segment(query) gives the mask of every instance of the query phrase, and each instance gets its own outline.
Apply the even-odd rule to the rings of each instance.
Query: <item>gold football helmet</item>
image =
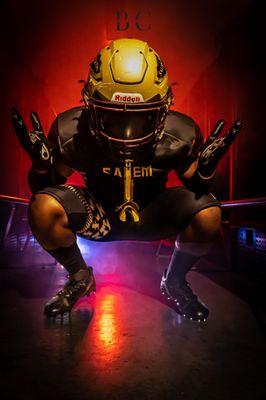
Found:
[[[90,65],[90,70],[87,82],[84,82],[82,93],[84,104],[89,111],[91,126],[91,130],[110,157],[116,160],[130,160],[134,162],[146,156],[161,138],[167,113],[172,101],[172,90],[168,83],[168,77],[164,64],[159,56],[145,41],[124,38],[112,41],[109,45],[102,49]]]

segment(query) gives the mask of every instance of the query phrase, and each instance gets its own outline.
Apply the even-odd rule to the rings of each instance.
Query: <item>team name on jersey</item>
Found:
[[[126,103],[131,103],[144,102],[143,97],[141,94],[137,93],[131,93],[115,92],[112,96],[111,101],[114,101]]]
[[[152,166],[142,167],[144,166],[135,166],[131,168],[131,174],[133,178],[144,177],[151,177],[153,174]],[[124,175],[124,171],[123,168],[119,167],[103,167],[102,170],[103,173],[106,174],[121,177],[121,179]]]

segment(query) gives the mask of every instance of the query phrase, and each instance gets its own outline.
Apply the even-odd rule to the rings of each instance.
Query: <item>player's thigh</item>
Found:
[[[100,203],[89,193],[87,189],[79,186],[66,184],[56,186],[48,187],[37,193],[48,194],[56,199],[63,207],[67,215],[70,229],[77,234],[92,240],[100,240],[108,236],[111,229],[108,217]]]
[[[190,223],[195,215],[202,210],[215,206],[221,207],[219,201],[211,194],[199,196],[184,187],[174,187],[167,189],[155,199],[144,209],[140,212],[140,223],[134,227],[132,227],[132,232],[139,236],[141,240],[156,240],[165,238],[176,235],[186,228]]]

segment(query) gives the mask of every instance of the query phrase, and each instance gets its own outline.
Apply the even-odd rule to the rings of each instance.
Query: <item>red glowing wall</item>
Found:
[[[247,137],[255,118],[255,110],[250,115],[248,106],[243,99],[248,95],[252,83],[247,86],[243,80],[254,75],[252,65],[242,65],[246,57],[251,57],[252,43],[245,43],[245,38],[238,35],[239,31],[249,37],[249,33],[244,22],[255,4],[249,0],[233,0],[214,1],[208,0],[150,1],[90,1],[86,0],[66,1],[22,1],[15,0],[4,3],[1,14],[1,53],[2,57],[1,88],[1,154],[2,172],[1,193],[20,196],[29,196],[26,180],[29,160],[17,143],[9,118],[11,106],[16,106],[29,123],[28,115],[31,110],[36,110],[40,115],[46,133],[56,114],[77,105],[80,98],[80,86],[77,80],[86,78],[90,62],[101,48],[116,37],[135,37],[147,41],[161,55],[167,67],[171,82],[177,81],[178,85],[174,87],[175,101],[174,109],[189,114],[199,123],[205,136],[218,118],[225,118],[229,124],[237,117],[247,120],[250,125],[245,124],[239,146],[248,146]],[[237,195],[235,149],[219,166],[218,191],[221,198]],[[171,174],[169,178],[169,185],[176,184],[176,178]],[[75,183],[79,181],[79,177],[74,176]]]

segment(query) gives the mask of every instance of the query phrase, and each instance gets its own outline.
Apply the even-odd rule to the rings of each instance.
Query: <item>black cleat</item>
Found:
[[[164,272],[161,282],[160,287],[162,294],[167,297],[168,301],[174,301],[180,312],[184,316],[191,320],[200,321],[206,321],[209,314],[209,312],[205,304],[202,303],[193,292],[187,281],[182,286],[177,283],[173,284],[167,283],[166,273],[167,269]]]
[[[86,277],[80,280],[76,280],[70,277],[69,281],[67,282],[61,290],[46,303],[44,310],[44,314],[48,317],[54,317],[60,314],[61,316],[65,313],[70,313],[72,309],[75,304],[81,297],[86,295],[89,296],[91,292],[96,292],[96,283],[93,274],[93,267],[89,267],[85,270],[81,270],[77,273],[83,272],[81,273],[87,272]]]

